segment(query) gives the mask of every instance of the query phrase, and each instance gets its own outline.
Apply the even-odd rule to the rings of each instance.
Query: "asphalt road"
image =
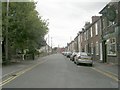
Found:
[[[113,79],[101,73],[100,73],[88,66],[78,66],[74,64],[74,63],[64,56],[60,54],[55,54],[53,55],[52,55],[45,57],[43,61],[40,60],[39,63],[37,60],[37,64],[32,67],[29,68],[21,72],[19,72],[16,76],[12,76],[15,77],[11,79],[8,77],[5,79],[9,78],[6,83],[3,84],[3,88],[118,88],[118,82]],[[4,79],[3,81],[5,81]]]

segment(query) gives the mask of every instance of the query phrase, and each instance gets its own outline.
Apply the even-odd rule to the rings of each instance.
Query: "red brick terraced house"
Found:
[[[99,13],[102,14],[101,18],[102,26],[101,24],[102,34],[102,42],[103,52],[102,50],[103,54],[103,61],[107,63],[113,63],[118,64],[118,61],[120,61],[120,1],[116,2],[111,2],[106,5]]]

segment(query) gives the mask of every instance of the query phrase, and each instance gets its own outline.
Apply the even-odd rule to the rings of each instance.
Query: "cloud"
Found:
[[[49,25],[49,35],[52,37],[54,37],[53,44],[54,42],[54,46],[58,46],[58,43],[61,46],[66,46],[66,43],[70,42],[70,37],[75,38],[76,34],[77,36],[78,31],[80,31],[86,21],[91,21],[91,17],[94,15],[98,15],[99,11],[108,3],[106,2],[101,2],[104,0],[98,0],[94,2],[91,0],[93,2],[88,2],[88,0],[84,0],[82,3],[83,0],[39,0],[36,6],[38,7],[36,8],[40,15],[43,16],[44,19],[49,19],[50,24]],[[106,0],[108,1],[110,0]]]

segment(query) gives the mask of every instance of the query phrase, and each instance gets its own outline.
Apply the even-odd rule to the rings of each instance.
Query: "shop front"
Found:
[[[112,26],[108,28],[108,32],[106,32],[107,34],[103,36],[104,42],[105,40],[104,45],[104,52],[103,50],[104,54],[104,59],[105,57],[104,62],[109,63],[113,63],[118,64],[117,53],[117,38],[118,30],[117,26],[113,25]]]

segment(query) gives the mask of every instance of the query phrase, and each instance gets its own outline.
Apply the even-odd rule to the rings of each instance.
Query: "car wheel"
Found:
[[[75,65],[76,63],[76,61],[74,60]]]
[[[78,65],[78,62],[75,58],[75,64]]]
[[[76,61],[76,65],[79,65],[78,61],[77,63]]]
[[[75,61],[75,58],[73,57],[72,61]]]
[[[77,62],[75,58],[74,62],[76,65]]]
[[[90,64],[88,65],[92,67],[93,65],[94,64]]]

